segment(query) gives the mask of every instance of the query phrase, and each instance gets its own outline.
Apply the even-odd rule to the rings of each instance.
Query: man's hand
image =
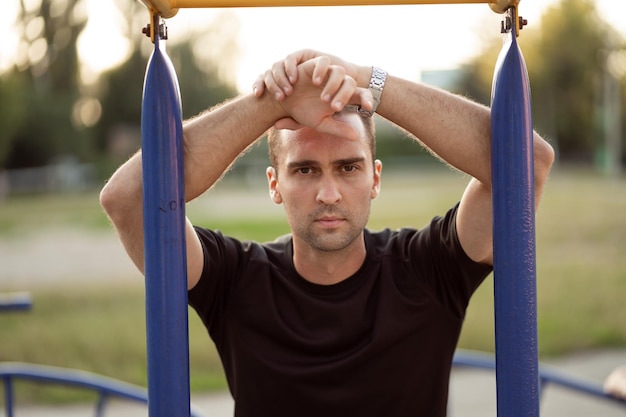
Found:
[[[606,379],[604,383],[604,391],[618,398],[626,400],[626,366],[622,366],[615,369]]]
[[[257,78],[253,85],[253,90],[257,96],[261,96],[266,89],[276,100],[280,101],[293,92],[293,87],[299,78],[297,66],[307,61],[320,58],[319,65],[312,75],[314,81],[317,85],[321,85],[327,67],[331,65],[342,67],[347,75],[359,82],[359,67],[333,55],[323,53],[309,49],[303,49],[290,54],[283,60],[276,62],[271,68]],[[370,77],[366,73],[364,77]]]
[[[278,120],[274,126],[279,129],[296,129],[306,126],[327,133],[353,139],[358,138],[358,132],[349,124],[332,116],[349,104],[358,105],[369,111],[372,107],[372,100],[371,92],[367,89],[357,87],[356,82],[351,76],[347,75],[345,70],[342,66],[330,64],[330,58],[323,56],[307,60],[303,63],[296,66],[295,75],[291,78],[297,80],[291,88],[290,94],[281,98],[278,103],[290,117]]]

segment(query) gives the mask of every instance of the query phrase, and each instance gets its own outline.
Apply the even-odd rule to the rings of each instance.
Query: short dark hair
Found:
[[[375,124],[372,116],[357,111],[356,106],[346,106],[341,112],[354,112],[358,114],[364,126],[365,133],[367,137],[373,162],[376,158]],[[273,127],[268,132],[268,148],[271,167],[272,166],[277,172],[279,163],[279,156],[282,152],[283,146],[280,133],[281,131]]]

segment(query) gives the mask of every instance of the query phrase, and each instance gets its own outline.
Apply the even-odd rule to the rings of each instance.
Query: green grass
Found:
[[[98,203],[98,195],[92,192],[76,194],[61,194],[38,196],[31,195],[12,198],[0,202],[0,237],[25,231],[35,230],[41,227],[52,227],[67,226],[85,228],[90,230],[99,229],[104,230],[108,229],[109,223],[103,215],[103,212]]]
[[[572,351],[597,348],[626,346],[626,302],[626,258],[623,253],[626,248],[626,181],[609,179],[588,172],[572,171],[556,171],[550,180],[542,199],[536,222],[537,248],[537,283],[539,350],[542,357],[560,355]],[[493,282],[489,279],[474,296],[469,309],[460,345],[483,350],[493,350]]]
[[[136,286],[119,286],[115,288],[96,286],[78,290],[66,288],[62,291],[32,291],[33,309],[29,312],[12,313],[0,315],[0,361],[19,361],[85,370],[145,386],[147,381],[145,344],[146,338],[144,313],[145,309],[143,288]],[[205,391],[225,388],[224,377],[215,351],[204,327],[194,312],[189,310],[190,338],[190,362],[192,391]],[[91,398],[91,392],[23,383],[16,388],[18,401],[30,401],[43,400],[47,402],[86,400]]]
[[[545,192],[537,219],[538,310],[540,355],[544,358],[584,349],[626,346],[626,306],[624,299],[626,288],[626,181],[609,180],[588,172],[572,171],[556,171]],[[101,283],[79,286],[73,284],[44,289],[31,288],[34,304],[32,312],[0,314],[0,361],[21,361],[88,370],[141,385],[146,385],[144,299],[141,282],[133,281],[126,285]],[[382,196],[373,204],[370,228],[413,226],[424,225],[433,214],[441,213],[457,201],[467,182],[461,175],[447,171],[419,172],[383,176]],[[36,234],[38,229],[71,228],[90,233],[112,233],[98,205],[96,192],[82,195],[15,198],[0,203],[0,243],[9,244],[16,235]],[[265,189],[255,193],[247,189],[238,192],[233,184],[225,183],[189,206],[188,215],[196,222],[245,239],[268,240],[288,231],[281,208],[272,206]],[[190,354],[192,391],[204,391],[225,388],[225,382],[217,354],[204,328],[194,313],[190,311]],[[471,302],[460,344],[462,348],[493,351],[493,285],[490,277],[478,291]],[[64,401],[89,398],[86,393],[41,387],[35,384],[20,384],[16,389],[18,401]],[[0,252],[0,264],[7,261]]]

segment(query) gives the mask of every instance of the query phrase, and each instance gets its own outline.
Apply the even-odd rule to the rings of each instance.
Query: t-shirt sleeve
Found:
[[[433,295],[450,310],[463,317],[472,294],[492,271],[492,266],[475,262],[466,254],[461,245],[457,234],[456,219],[459,204],[457,204],[443,216],[434,218],[427,226],[417,231],[408,241],[407,249],[415,273]]]
[[[219,323],[220,316],[237,281],[237,267],[240,263],[241,259],[240,243],[234,239],[223,236],[220,232],[197,227],[195,227],[203,250],[204,262],[202,274],[198,282],[188,293],[188,304],[196,311],[208,330],[212,332],[214,328],[214,324]]]

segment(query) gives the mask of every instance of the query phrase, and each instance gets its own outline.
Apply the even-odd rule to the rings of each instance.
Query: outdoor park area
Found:
[[[28,291],[32,297],[31,311],[4,313],[0,317],[1,359],[86,370],[145,387],[145,311],[142,277],[129,260],[101,212],[96,192],[75,195],[15,197],[4,202],[0,212],[0,251],[3,266],[0,272],[4,291]],[[538,330],[540,360],[573,377],[601,386],[610,371],[626,363],[626,309],[624,307],[626,259],[622,255],[626,235],[626,218],[617,214],[626,207],[626,181],[611,179],[580,169],[557,169],[551,178],[537,217]],[[382,195],[374,202],[370,228],[420,225],[456,202],[467,181],[461,174],[446,170],[411,170],[385,173]],[[250,185],[225,182],[189,206],[188,216],[198,223],[212,226],[244,238],[267,240],[288,230],[280,207],[270,202],[263,182]],[[219,361],[206,332],[193,312],[189,312],[192,398],[207,416],[225,416],[230,414],[209,414],[210,407],[225,407],[227,413],[233,407],[221,393],[227,389]],[[461,348],[493,353],[493,289],[491,279],[484,283],[471,302],[460,344]],[[93,394],[88,391],[22,381],[15,384],[16,404],[49,404],[44,410],[61,408],[68,416],[80,415],[76,404],[93,403]],[[545,388],[543,410],[546,416],[623,416],[623,407],[556,387]],[[453,415],[495,415],[494,373],[480,370],[458,370],[452,383],[468,389],[451,394],[452,405],[464,400],[465,410],[474,409],[476,414],[467,414],[459,409]],[[146,411],[136,405],[130,409],[137,413]],[[252,216],[247,208],[256,207]],[[563,415],[550,410],[565,410]]]
[[[129,258],[99,202],[99,191],[115,169],[141,146],[141,87],[147,60],[146,37],[129,36],[130,51],[125,61],[96,75],[87,63],[82,70],[61,65],[54,58],[63,55],[66,62],[80,62],[79,34],[93,18],[88,14],[78,24],[75,9],[91,3],[85,0],[33,0],[15,5],[15,26],[19,39],[12,65],[0,54],[0,108],[9,110],[0,117],[0,313],[0,383],[4,388],[1,416],[59,416],[106,415],[125,417],[148,415],[146,388],[149,384],[146,282]],[[591,0],[562,0],[539,12],[557,16],[550,25],[529,25],[519,38],[528,63],[535,126],[557,150],[557,160],[544,190],[535,221],[536,267],[536,322],[542,414],[547,417],[624,416],[626,400],[604,393],[606,377],[626,364],[626,215],[626,175],[621,166],[626,158],[623,133],[626,57],[625,27],[594,31],[603,16]],[[382,120],[377,118],[379,155],[384,164],[380,197],[373,201],[368,229],[422,227],[460,201],[470,177],[446,166]],[[186,205],[186,215],[193,223],[244,240],[267,242],[290,231],[282,206],[271,203],[265,175],[266,143],[251,148],[216,186]],[[497,414],[495,360],[494,279],[493,272],[473,295],[467,311],[450,382],[449,416],[477,417]],[[224,26],[216,23],[217,30],[189,35],[181,42],[173,42],[171,52],[180,83],[185,118],[243,91],[242,83],[227,76],[228,50],[216,48],[226,58],[218,65],[206,65],[212,54],[201,52],[192,39],[225,39]],[[189,308],[189,377],[193,416],[232,416],[234,408],[220,358],[200,318]],[[421,79],[488,104],[494,65],[501,43],[489,43],[451,70],[421,69]],[[129,26],[146,25],[145,5],[117,4]],[[560,47],[544,39],[571,31],[570,23],[579,29],[576,39]],[[61,378],[23,377],[29,367]],[[66,23],[72,32],[64,42],[52,34]],[[37,59],[37,41],[56,53]],[[126,392],[122,396],[94,386],[99,384]],[[594,57],[594,65],[575,57],[586,53]],[[213,76],[220,80],[214,83],[188,82]],[[223,14],[224,21],[237,22],[237,16]],[[75,86],[63,85],[69,72]],[[50,129],[41,128],[38,118],[49,124]],[[35,15],[39,24],[25,23]],[[518,5],[522,15],[526,1]],[[74,378],[87,383],[67,382]]]

